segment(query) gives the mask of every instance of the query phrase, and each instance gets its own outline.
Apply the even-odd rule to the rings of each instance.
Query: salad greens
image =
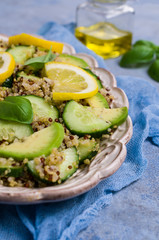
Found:
[[[55,59],[56,55],[57,54],[53,54],[52,50],[52,46],[46,55],[44,55],[37,57],[30,58],[30,59],[26,61],[24,65],[29,65],[35,69],[36,70],[42,69],[44,66],[44,64],[50,61],[53,61]]]
[[[31,104],[29,100],[24,98],[20,96],[10,96],[6,98],[5,99],[4,101],[0,101],[0,119],[7,120],[9,120],[22,123],[31,124],[33,119],[33,112]]]

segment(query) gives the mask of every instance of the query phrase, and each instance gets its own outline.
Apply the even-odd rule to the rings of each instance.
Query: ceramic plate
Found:
[[[0,202],[14,204],[29,204],[47,202],[52,202],[59,201],[71,198],[79,195],[86,192],[96,186],[99,182],[108,177],[117,171],[125,159],[127,151],[126,150],[126,143],[131,139],[132,133],[132,123],[129,115],[127,119],[122,125],[121,124],[115,132],[109,139],[105,140],[101,143],[101,152],[97,154],[95,158],[91,163],[91,164],[83,169],[78,169],[74,175],[66,181],[60,185],[52,186],[41,188],[36,188],[30,189],[22,187],[13,187],[15,188],[0,186]],[[102,83],[105,87],[110,89],[110,92],[115,98],[112,104],[112,107],[120,107],[125,106],[129,107],[128,99],[125,93],[121,89],[117,87],[116,80],[112,73],[103,68],[99,68],[96,60],[92,56],[82,53],[76,54],[74,48],[68,44],[64,43],[64,47],[63,52],[67,53],[72,54],[81,58],[88,62],[91,67],[93,72],[100,77]],[[7,41],[7,36],[1,36],[0,37]]]

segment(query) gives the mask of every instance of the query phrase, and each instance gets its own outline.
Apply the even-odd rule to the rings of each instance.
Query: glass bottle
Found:
[[[130,6],[126,4],[127,0],[88,0],[88,2],[83,3],[77,7],[76,18],[76,22],[77,26],[75,30],[75,36],[90,49],[105,59],[108,58],[113,58],[117,57],[122,54],[123,54],[131,48],[132,38],[132,34],[134,18],[134,9]]]

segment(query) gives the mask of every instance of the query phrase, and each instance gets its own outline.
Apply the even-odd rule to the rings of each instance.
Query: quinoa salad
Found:
[[[110,107],[114,98],[111,94],[109,87],[105,88],[102,84],[99,77],[95,75],[87,62],[80,58],[69,54],[62,53],[62,44],[40,39],[27,34],[21,34],[10,37],[8,42],[4,42],[0,39],[0,184],[5,186],[14,187],[24,187],[29,188],[50,186],[51,185],[61,184],[74,174],[79,168],[83,168],[91,163],[95,157],[100,151],[100,144],[102,140],[110,137],[123,122],[127,119],[128,113],[127,107],[115,108]]]

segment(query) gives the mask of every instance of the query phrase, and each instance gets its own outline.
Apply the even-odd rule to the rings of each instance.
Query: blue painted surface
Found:
[[[79,233],[76,239],[81,240],[158,240],[159,238],[159,192],[158,188],[159,176],[159,148],[156,146],[148,139],[144,144],[144,155],[148,161],[148,165],[141,179],[118,192],[113,194],[113,200],[110,206],[104,207],[93,221],[88,228]],[[44,0],[29,0],[25,1],[15,0],[0,0],[0,31],[10,35],[21,32],[36,33],[39,28],[47,21],[56,21],[61,24],[65,24],[75,20],[75,10],[77,5],[85,1],[77,0]],[[158,0],[139,0],[134,3],[134,7],[136,11],[134,35],[134,41],[140,39],[147,39],[159,44],[159,4]],[[146,69],[122,69],[117,65],[118,59],[105,60],[107,66],[116,76],[123,75],[142,77],[151,83],[159,89],[159,84],[150,79],[146,73]],[[12,219],[14,215],[14,223],[11,218],[8,222],[12,228],[20,234],[14,239],[20,239],[21,233],[22,231],[24,235],[24,239],[29,236],[28,230],[23,225],[19,230],[17,225],[21,223],[15,210],[9,206],[1,217],[1,229],[3,229],[4,225],[7,221],[7,211],[10,215]],[[4,235],[1,231],[0,240],[3,234],[3,239],[10,239],[9,235]],[[30,221],[34,223],[34,219],[30,218]],[[15,215],[17,215],[17,218],[15,222]],[[32,239],[31,234],[29,239]]]

